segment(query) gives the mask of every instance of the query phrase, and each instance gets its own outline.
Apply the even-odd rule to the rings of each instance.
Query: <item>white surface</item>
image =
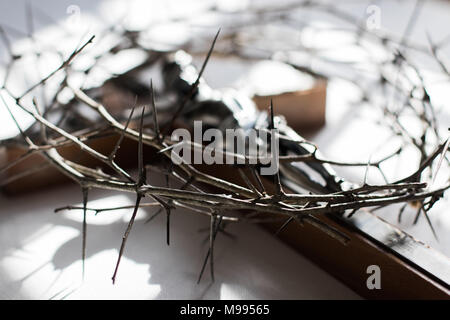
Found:
[[[126,246],[115,285],[110,283],[122,236],[132,210],[99,213],[96,217],[91,213],[88,217],[86,276],[84,284],[80,286],[81,272],[81,216],[79,211],[53,214],[54,208],[75,202],[81,198],[79,188],[67,186],[16,198],[0,198],[0,299],[46,299],[50,298],[87,299],[246,299],[358,299],[357,295],[272,235],[258,226],[246,224],[229,226],[228,231],[235,235],[237,239],[231,239],[222,234],[217,235],[215,251],[215,282],[211,285],[208,267],[200,284],[196,284],[202,262],[208,247],[204,241],[209,234],[198,230],[209,226],[209,219],[184,210],[176,210],[171,217],[171,246],[165,244],[165,215],[160,215],[148,224],[143,224],[154,209],[141,209]],[[94,192],[90,198],[89,207],[114,206],[133,203],[134,199],[125,195],[100,192]]]

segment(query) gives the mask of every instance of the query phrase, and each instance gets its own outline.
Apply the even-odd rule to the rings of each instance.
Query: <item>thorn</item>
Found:
[[[294,217],[292,216],[288,218],[283,224],[275,233],[274,235],[277,236],[281,233],[280,232],[286,228],[288,224],[294,220]]]
[[[282,188],[281,182],[279,174],[279,170],[278,169],[276,173],[274,176],[274,181],[276,188],[276,195],[277,197],[281,197],[284,193],[283,189]],[[271,98],[270,109],[270,117],[269,130],[271,130],[275,129],[274,118],[273,101]],[[271,152],[274,152],[272,149]]]
[[[252,175],[256,181],[261,191],[260,191],[263,195],[267,194],[264,186],[262,182],[261,178],[260,178],[256,168],[252,167],[250,171],[252,174]]]
[[[177,143],[166,147],[158,151],[158,153],[163,153],[174,148],[175,147],[176,147],[180,146],[186,142],[183,141],[181,141]]]
[[[114,160],[117,152],[124,138],[125,133],[128,127],[135,109],[137,102],[137,96],[136,94],[134,104],[131,111],[123,130],[122,130],[119,138],[114,148],[109,157],[109,160],[112,161]]]
[[[209,242],[210,260],[209,258],[210,264],[210,269],[211,279],[213,283],[214,281],[214,242],[215,232],[216,216],[214,213],[212,216],[211,214],[210,225],[210,237]]]
[[[421,210],[422,210],[422,206],[420,206],[417,211],[415,218],[413,222],[413,225],[416,225],[420,216]]]
[[[347,217],[347,218],[351,218],[358,210],[359,209],[353,209]]]
[[[423,207],[423,205],[421,208],[424,213],[426,220],[437,242],[438,241],[439,243],[439,239],[436,232],[434,228],[427,212]]]
[[[431,186],[434,185],[435,181],[437,177],[438,172],[440,168],[450,145],[450,137],[449,137],[446,142],[443,149],[439,159],[438,162],[438,163],[433,176],[432,181],[429,185],[429,189],[431,189]]]
[[[85,273],[85,268],[86,252],[86,248],[87,228],[87,211],[88,193],[88,189],[84,187],[82,187],[83,207],[83,215],[82,236],[82,278],[84,281]]]
[[[170,162],[169,167],[166,174],[165,175],[165,184],[167,188],[170,188],[170,176],[169,176],[172,171],[173,167],[172,169],[173,162]]]
[[[183,190],[184,190],[192,184],[195,180],[195,175],[194,177],[193,175],[189,177],[186,182],[182,185],[180,189]]]
[[[257,198],[263,197],[262,196],[262,195],[250,180],[245,173],[241,168],[238,168],[238,171],[241,177],[250,189],[255,193]]]
[[[150,84],[151,100],[151,104],[153,116],[153,120],[154,126],[155,135],[158,141],[160,141],[160,135],[159,124],[157,116],[157,111],[154,96],[154,92],[152,80],[151,80]]]
[[[269,110],[270,112],[270,117],[269,130],[274,129],[274,117],[273,104],[273,100],[271,99]]]
[[[143,143],[142,139],[143,125],[144,114],[145,110],[145,105],[142,109],[142,113],[141,115],[139,132],[138,151],[138,173],[139,171],[138,187],[140,187],[146,183],[146,170],[143,163],[144,163],[143,154]]]
[[[407,206],[407,203],[405,203],[400,210],[398,214],[398,218],[397,219],[398,223],[401,223],[402,217],[402,215]]]
[[[118,258],[114,272],[112,278],[112,283],[115,284],[115,282],[120,262],[124,251],[125,245],[134,222],[136,217],[139,206],[142,196],[142,195],[138,193],[137,195],[136,202],[132,215],[132,216],[129,222],[126,230],[123,236]]]
[[[203,275],[207,263],[210,258],[211,252],[211,247],[212,249],[211,243],[213,245],[222,221],[222,216],[219,216],[218,220],[213,232],[212,241],[210,241],[210,248],[209,248],[204,260],[198,279],[197,284],[199,284]],[[214,278],[213,263],[211,263],[211,271],[212,281],[214,281]],[[210,229],[213,224],[213,214],[211,217],[211,220]],[[215,222],[215,217],[214,220]]]
[[[166,224],[166,241],[167,245],[170,245],[170,216],[172,207],[167,203],[158,197],[154,195],[151,195],[152,198],[159,203],[163,207],[166,212],[166,219],[167,217]]]
[[[188,100],[192,97],[200,82],[200,80],[212,53],[220,32],[222,30],[219,28],[214,38],[206,57],[201,68],[196,80],[192,86],[191,87],[190,91],[184,98],[182,102],[165,128],[164,133],[165,134],[166,134],[168,130],[172,127],[175,121],[181,113],[185,106]],[[164,135],[163,136],[162,138],[164,138]]]
[[[171,211],[170,209],[166,209],[166,242],[169,247],[170,244],[170,217]]]

